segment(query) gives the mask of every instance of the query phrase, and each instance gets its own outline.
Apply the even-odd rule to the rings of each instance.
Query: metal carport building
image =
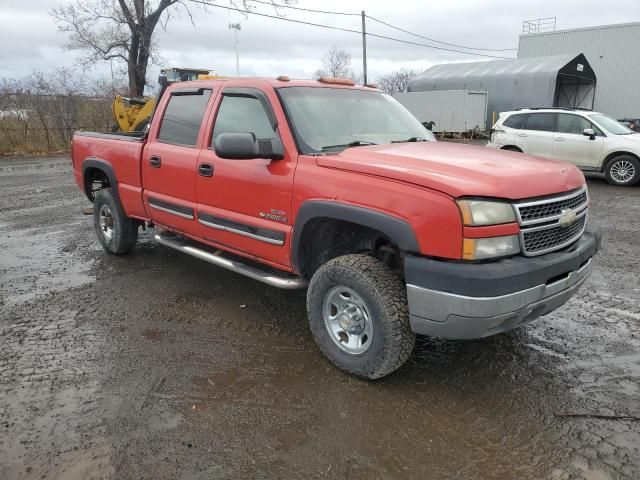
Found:
[[[487,115],[487,125],[492,125],[493,116],[501,112],[523,107],[560,107],[592,109],[595,95],[596,75],[583,54],[578,55],[562,55],[509,60],[443,64],[433,66],[411,81],[409,87],[409,92],[452,90],[486,90],[488,94]]]
[[[583,53],[588,59],[598,78],[598,87],[595,98],[594,109],[616,118],[632,117],[637,118],[640,114],[640,22],[626,24],[606,25],[566,30],[547,31],[520,35],[517,57],[522,59],[547,55],[576,54]],[[636,7],[640,6],[636,1]]]

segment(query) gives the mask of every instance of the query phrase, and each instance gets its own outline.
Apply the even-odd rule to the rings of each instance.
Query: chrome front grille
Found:
[[[566,210],[573,210],[587,203],[587,195],[586,191],[582,191],[576,196],[554,201],[548,203],[536,204],[520,207],[520,217],[523,224],[530,224],[547,221],[549,217],[559,216]]]
[[[584,231],[587,222],[588,198],[586,186],[568,194],[530,201],[521,202],[514,204],[518,221],[521,227],[520,240],[523,253],[527,256],[535,256],[554,251],[566,247],[578,239]]]
[[[566,226],[555,226],[551,228],[545,227],[541,229],[530,229],[531,231],[524,231],[523,236],[524,250],[529,254],[538,254],[538,252],[547,252],[551,249],[556,249],[571,242],[582,234],[586,221],[586,214]]]

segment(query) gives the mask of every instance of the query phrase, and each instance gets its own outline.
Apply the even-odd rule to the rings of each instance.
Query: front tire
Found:
[[[339,368],[355,375],[369,379],[381,378],[393,372],[405,363],[414,348],[415,336],[410,327],[405,283],[382,262],[368,255],[346,255],[332,260],[320,267],[311,279],[307,295],[307,307],[311,331],[323,354]]]
[[[620,155],[608,162],[605,171],[605,177],[610,184],[620,186],[631,186],[637,183],[640,178],[640,162],[634,157],[627,155]]]
[[[94,225],[98,239],[106,251],[113,254],[123,254],[128,252],[136,245],[138,234],[138,224],[135,220],[131,219],[126,216],[122,207],[110,188],[106,188],[96,192],[93,207],[93,211]]]

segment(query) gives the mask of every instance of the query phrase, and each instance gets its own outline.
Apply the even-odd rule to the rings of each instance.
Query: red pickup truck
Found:
[[[276,79],[219,79],[194,81],[170,85],[158,103],[148,131],[142,134],[75,133],[72,154],[76,183],[93,203],[94,224],[99,241],[109,253],[123,254],[135,247],[139,226],[154,226],[156,242],[279,288],[307,288],[308,320],[314,337],[323,353],[339,368],[369,379],[380,378],[399,368],[411,354],[416,334],[456,339],[474,339],[506,331],[549,313],[567,301],[588,276],[601,239],[598,231],[587,223],[589,200],[584,177],[575,166],[516,153],[436,141],[426,128],[390,96],[368,86],[356,86],[344,80],[294,81],[282,76]]]

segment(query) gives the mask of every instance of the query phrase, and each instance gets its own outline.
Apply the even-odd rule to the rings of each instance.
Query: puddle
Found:
[[[0,286],[0,304],[13,305],[32,300],[41,295],[84,285],[95,280],[95,276],[91,272],[93,261],[84,260],[82,255],[73,255],[73,246],[69,246],[68,235],[61,231],[42,232],[38,229],[28,229],[24,230],[14,230],[0,239],[0,272],[2,279]]]

